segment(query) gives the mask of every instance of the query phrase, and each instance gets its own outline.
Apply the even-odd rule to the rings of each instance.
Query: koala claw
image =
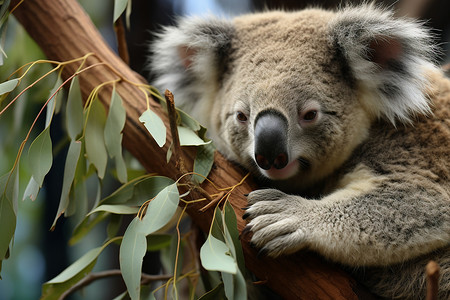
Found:
[[[248,204],[250,205],[260,201],[271,201],[278,200],[289,196],[279,190],[273,189],[260,189],[262,190],[257,190],[252,192],[247,196]]]
[[[288,195],[277,190],[268,189],[254,191],[248,197],[250,206],[242,218],[251,220],[244,230],[246,234],[250,231],[254,232],[251,241],[252,245],[260,249],[259,255],[266,255],[276,257],[282,254],[286,254],[294,252],[305,247],[307,227],[303,220],[309,206],[309,202],[301,197]]]

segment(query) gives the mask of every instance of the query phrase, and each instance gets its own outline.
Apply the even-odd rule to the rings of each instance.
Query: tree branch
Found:
[[[96,67],[80,76],[81,90],[85,100],[93,88],[104,82],[117,79],[118,75],[135,84],[123,81],[116,85],[116,91],[121,95],[127,114],[126,124],[123,131],[124,145],[131,154],[135,156],[148,171],[174,178],[179,172],[173,159],[167,164],[165,154],[172,138],[169,131],[166,145],[161,149],[138,120],[139,116],[147,109],[146,100],[142,91],[136,84],[146,83],[142,77],[134,72],[107,46],[87,15],[75,0],[45,0],[26,0],[14,12],[15,16],[41,48],[49,59],[64,61],[85,55],[91,52],[95,53],[98,60],[89,59],[84,66],[100,61],[114,67],[117,73],[108,68]],[[343,271],[313,254],[302,252],[292,256],[276,259],[265,257],[257,257],[256,251],[249,246],[248,239],[242,239],[242,244],[247,268],[272,289],[286,299],[356,299],[360,298],[371,299],[368,293]],[[216,152],[214,166],[208,178],[219,187],[235,186],[245,175],[241,169],[228,161],[220,154]],[[238,228],[241,232],[246,224],[242,217],[243,212],[240,208],[248,206],[244,195],[255,189],[256,185],[248,179],[235,189],[229,200],[236,212],[238,223]],[[213,214],[213,208],[201,213],[200,209],[205,206],[205,201],[188,204],[187,211],[197,225],[206,233],[209,229]],[[184,147],[181,154],[188,170],[192,170],[195,152],[191,147]],[[107,109],[110,103],[111,87],[101,88],[98,97]],[[167,128],[169,123],[167,116],[156,102],[151,102],[151,109],[161,117]],[[201,187],[209,194],[217,193],[215,187],[206,180]],[[66,78],[73,74],[78,66],[70,65],[65,67],[62,76]],[[197,190],[193,190],[190,195],[196,199],[204,197]],[[14,0],[12,6],[19,0]]]
[[[121,271],[117,269],[112,269],[114,270],[110,270],[94,273],[90,273],[76,284],[67,290],[60,296],[59,300],[65,299],[66,298],[73,293],[87,286],[97,280],[116,276],[120,276],[122,275]],[[173,277],[173,275],[151,275],[143,273],[141,276],[141,281],[144,285],[154,281],[166,281]]]

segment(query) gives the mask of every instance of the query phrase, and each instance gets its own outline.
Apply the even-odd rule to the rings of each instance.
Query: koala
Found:
[[[155,86],[172,90],[178,105],[208,127],[210,135],[220,152],[248,170],[268,188],[254,191],[248,195],[248,206],[243,218],[250,221],[244,231],[252,234],[251,243],[264,254],[274,257],[308,249],[344,266],[380,297],[400,299],[418,299],[426,297],[424,268],[429,260],[435,260],[441,267],[439,298],[450,300],[450,83],[435,66],[436,49],[430,32],[421,24],[410,19],[394,17],[393,12],[368,4],[356,7],[345,7],[335,11],[310,9],[294,12],[270,11],[240,16],[232,19],[188,17],[179,19],[177,26],[164,28],[152,47],[151,66],[156,77]]]

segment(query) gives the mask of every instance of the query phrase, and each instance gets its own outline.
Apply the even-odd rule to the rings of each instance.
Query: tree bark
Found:
[[[96,57],[89,58],[85,66],[100,62],[104,62],[114,67],[124,79],[138,83],[147,83],[142,77],[134,72],[108,47],[87,15],[75,0],[26,0],[14,12],[15,16],[41,48],[50,60],[65,61],[83,56],[88,53],[95,53]],[[278,259],[256,256],[256,251],[249,246],[248,240],[243,240],[242,244],[247,268],[274,291],[286,299],[357,299],[361,298],[368,299],[368,294],[347,274],[332,264],[325,262],[314,254],[305,252]],[[166,164],[166,154],[171,138],[169,129],[166,144],[161,150],[137,118],[146,110],[146,101],[142,91],[135,86],[123,81],[116,86],[117,92],[122,96],[127,115],[123,142],[128,151],[137,158],[148,171],[174,178],[178,172],[174,160]],[[245,172],[225,159],[222,155],[216,152],[213,170],[208,178],[218,186],[223,187],[233,186],[243,178]],[[83,96],[87,97],[93,88],[106,81],[117,79],[117,75],[106,66],[97,66],[80,76],[80,84]],[[230,202],[234,208],[238,219],[238,227],[241,232],[246,223],[242,219],[242,208],[246,206],[245,194],[257,188],[251,179],[247,180],[233,192]],[[201,213],[199,209],[206,205],[206,201],[188,205],[187,211],[194,221],[207,233],[212,215],[211,209]],[[182,154],[187,168],[191,171],[196,149],[184,148]],[[107,109],[109,106],[111,87],[100,89],[99,98]],[[168,119],[166,114],[156,102],[152,101],[151,107],[163,120],[168,128]],[[67,78],[75,72],[78,66],[72,64],[64,68],[63,77]],[[214,187],[206,182],[202,187],[211,194],[216,193]],[[192,194],[194,198],[203,198],[193,190]],[[13,6],[19,1],[13,1]]]

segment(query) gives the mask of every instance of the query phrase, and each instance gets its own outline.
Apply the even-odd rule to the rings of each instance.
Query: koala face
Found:
[[[377,10],[369,5],[337,12],[318,10],[306,10],[298,12],[270,12],[243,16],[233,20],[182,18],[178,27],[167,28],[153,48],[153,69],[158,77],[156,85],[171,89],[178,104],[207,126],[216,145],[223,154],[257,174],[289,186],[294,182],[297,190],[307,188],[329,175],[346,161],[354,149],[366,139],[372,123],[379,117],[392,122],[409,122],[412,115],[429,112],[428,102],[422,91],[426,83],[423,74],[425,67],[430,64],[426,59],[433,50],[427,42],[427,33],[413,22],[397,22],[390,13]]]
[[[346,159],[354,148],[366,137],[372,118],[358,100],[358,92],[354,87],[354,82],[343,73],[342,63],[336,55],[328,38],[328,29],[326,20],[333,16],[328,12],[308,11],[301,14],[293,14],[285,17],[280,13],[270,13],[254,18],[245,17],[235,20],[236,29],[232,42],[240,46],[231,51],[229,69],[223,74],[222,85],[219,89],[215,101],[225,104],[218,110],[220,122],[216,122],[215,134],[220,136],[220,149],[226,147],[228,156],[256,173],[277,181],[291,179],[306,186],[330,173]],[[283,32],[279,27],[288,28]],[[217,116],[211,115],[213,121]]]

